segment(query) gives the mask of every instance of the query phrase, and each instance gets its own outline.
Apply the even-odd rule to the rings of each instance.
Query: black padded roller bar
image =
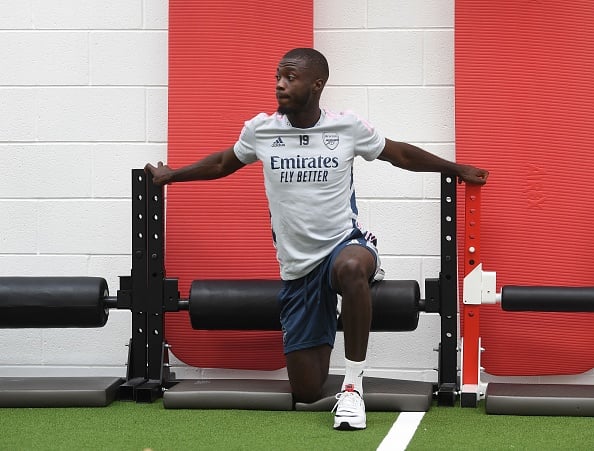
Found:
[[[105,279],[97,277],[0,277],[0,328],[59,328],[76,327],[80,328],[104,326],[108,318],[108,309],[104,301],[108,294],[108,286]]]
[[[193,282],[190,290],[189,309],[193,329],[214,330],[280,330],[278,296],[283,282],[276,280],[205,280]],[[376,331],[414,331],[418,324],[420,291],[418,283],[412,280],[385,280],[373,284],[371,288],[372,294],[373,315],[371,330]]]
[[[594,312],[594,287],[567,287],[545,286],[503,286],[501,293],[501,305],[503,310],[510,311],[532,311],[555,312]]]

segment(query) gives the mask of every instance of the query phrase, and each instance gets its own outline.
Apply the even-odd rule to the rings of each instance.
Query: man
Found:
[[[262,113],[247,121],[238,140],[233,147],[210,155],[191,165],[174,170],[160,162],[155,166],[147,164],[145,169],[152,174],[157,184],[214,179],[230,175],[244,166],[259,160],[263,163],[264,180],[283,286],[279,298],[288,375],[295,401],[308,403],[318,400],[328,375],[330,355],[334,344],[337,322],[337,294],[342,297],[341,311],[344,334],[346,372],[342,390],[337,396],[334,429],[365,429],[366,421],[362,383],[371,319],[370,282],[381,273],[375,238],[358,224],[352,173],[353,158],[358,155],[368,160],[381,159],[406,170],[448,173],[468,183],[484,184],[489,172],[478,168],[447,161],[409,144],[386,139],[370,125],[352,113],[335,113],[320,109],[319,100],[329,74],[326,58],[314,49],[298,48],[287,52],[279,63],[276,74],[277,113],[270,115]]]

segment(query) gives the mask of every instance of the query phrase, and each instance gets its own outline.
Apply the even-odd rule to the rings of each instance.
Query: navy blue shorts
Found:
[[[280,317],[283,333],[283,339],[284,353],[305,349],[327,344],[333,347],[337,328],[337,293],[331,285],[331,278],[333,263],[340,251],[349,245],[359,245],[368,249],[375,256],[377,270],[379,270],[379,258],[377,250],[373,243],[367,240],[359,229],[354,229],[352,234],[344,241],[337,245],[331,253],[317,267],[304,277],[298,279],[283,281],[283,287],[279,293]]]

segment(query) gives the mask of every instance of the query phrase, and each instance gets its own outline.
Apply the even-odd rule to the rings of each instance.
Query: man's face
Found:
[[[277,81],[276,86],[276,94],[278,105],[278,112],[284,114],[297,113],[306,109],[312,99],[312,90],[314,83],[313,71],[307,66],[307,62],[302,59],[289,58],[281,60],[278,66],[276,76]]]

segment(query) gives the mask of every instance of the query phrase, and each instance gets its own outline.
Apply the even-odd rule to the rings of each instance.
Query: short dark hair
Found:
[[[312,48],[294,48],[286,53],[283,57],[283,59],[288,58],[292,58],[303,59],[312,64],[313,67],[319,71],[318,75],[325,80],[326,82],[329,76],[329,66],[327,60],[324,55],[320,52]]]

